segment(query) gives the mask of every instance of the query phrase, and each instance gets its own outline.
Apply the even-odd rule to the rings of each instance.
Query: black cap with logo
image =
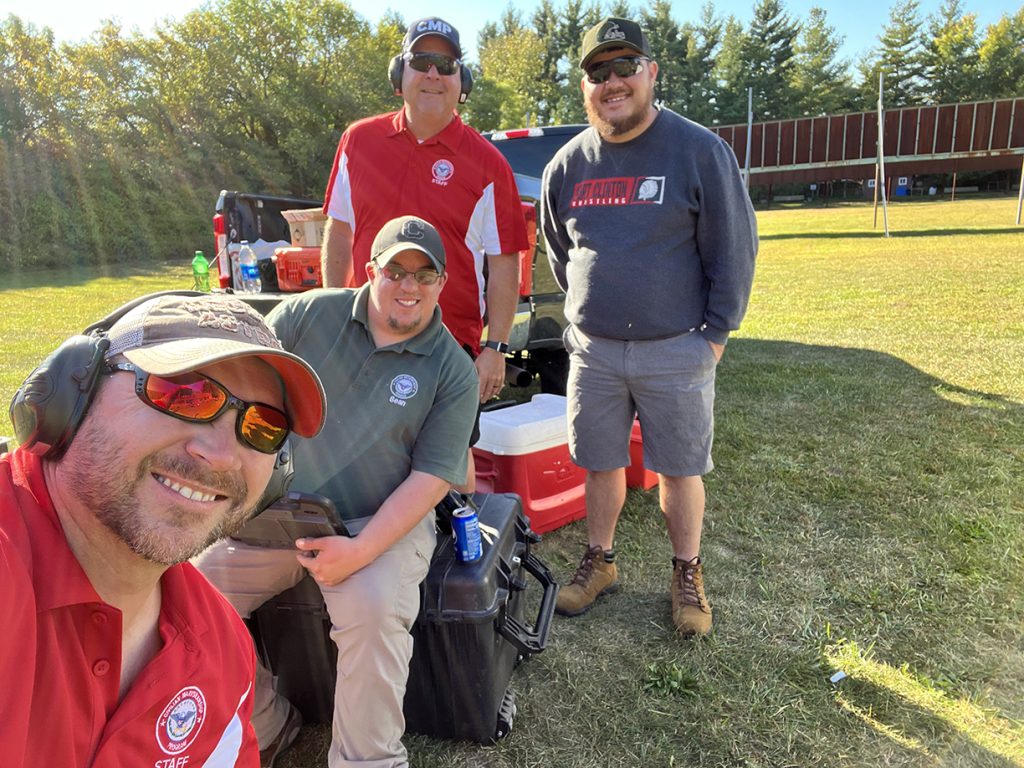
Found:
[[[440,37],[448,41],[454,48],[458,59],[463,58],[458,29],[442,19],[435,17],[429,17],[414,21],[409,25],[402,46],[403,52],[408,52],[419,38],[432,35]]]
[[[631,49],[648,58],[652,55],[648,41],[640,27],[636,22],[627,19],[607,17],[585,33],[581,49],[581,68],[585,69],[595,55],[606,50],[621,48]]]

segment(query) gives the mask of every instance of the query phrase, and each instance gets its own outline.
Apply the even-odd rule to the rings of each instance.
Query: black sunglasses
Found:
[[[612,72],[621,79],[625,79],[631,77],[641,70],[644,62],[650,60],[642,57],[619,57],[589,67],[586,71],[587,80],[593,84],[605,83],[609,78]]]
[[[148,373],[129,363],[108,365],[107,373],[122,371],[135,373],[135,393],[142,402],[160,412],[188,422],[205,423],[215,421],[228,407],[240,410],[235,424],[236,436],[244,445],[262,453],[276,453],[289,435],[290,425],[287,415],[277,408],[267,404],[246,402],[232,395],[223,385],[211,378],[195,372],[166,377]]]
[[[449,76],[458,72],[461,65],[461,61],[450,56],[442,54],[429,52],[407,52],[402,56],[412,69],[425,73],[429,71],[430,67],[434,66],[438,74],[444,76]]]
[[[407,275],[412,275],[416,282],[421,285],[433,285],[440,279],[441,274],[433,269],[425,268],[414,271],[410,271],[396,265],[381,266],[375,260],[374,263],[376,267],[386,280],[397,283],[403,281]]]

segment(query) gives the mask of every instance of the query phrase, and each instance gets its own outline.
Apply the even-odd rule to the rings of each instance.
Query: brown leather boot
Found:
[[[702,564],[698,556],[689,561],[673,558],[674,568],[671,585],[672,617],[677,630],[682,636],[707,635],[712,626],[712,611],[704,593]]]
[[[559,591],[556,604],[556,613],[567,616],[577,616],[590,609],[598,597],[618,591],[617,569],[615,563],[607,563],[604,558],[604,550],[596,545],[586,551],[572,580]]]

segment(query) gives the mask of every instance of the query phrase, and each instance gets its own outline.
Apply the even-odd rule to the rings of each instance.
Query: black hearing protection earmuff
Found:
[[[65,451],[83,420],[97,390],[100,375],[104,368],[104,357],[110,343],[106,333],[118,320],[138,305],[163,295],[200,296],[207,295],[195,291],[173,290],[150,294],[126,303],[101,320],[87,327],[83,332],[68,339],[49,355],[25,380],[12,398],[9,413],[19,445],[35,454],[49,458],[57,458]]]
[[[396,95],[400,95],[402,91],[402,80],[405,61],[402,53],[391,59],[388,70],[388,77]],[[471,70],[467,64],[461,63],[459,68],[460,74],[460,91],[459,104],[465,103],[473,87],[473,79]]]

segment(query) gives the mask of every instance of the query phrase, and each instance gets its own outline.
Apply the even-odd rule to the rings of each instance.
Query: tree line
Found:
[[[0,23],[0,237],[0,268],[184,258],[196,247],[209,251],[212,240],[210,218],[218,190],[227,188],[320,198],[339,136],[352,120],[399,107],[384,74],[404,35],[404,20],[391,14],[370,22],[340,0],[214,0],[179,20],[162,23],[149,33],[129,32],[107,21],[84,42],[66,43],[12,15]],[[474,93],[462,110],[465,120],[480,130],[583,121],[578,65],[581,34],[605,14],[638,18],[647,31],[660,69],[657,97],[670,107],[706,125],[745,121],[747,87],[753,87],[756,120],[873,108],[879,72],[885,72],[888,107],[992,98],[1024,94],[1024,7],[982,30],[957,0],[947,0],[936,14],[923,19],[916,0],[897,0],[870,56],[854,64],[839,57],[842,39],[819,7],[798,21],[779,0],[756,0],[749,24],[718,15],[709,1],[696,22],[678,23],[666,0],[644,6],[544,0],[528,19],[510,7],[479,34]]]

